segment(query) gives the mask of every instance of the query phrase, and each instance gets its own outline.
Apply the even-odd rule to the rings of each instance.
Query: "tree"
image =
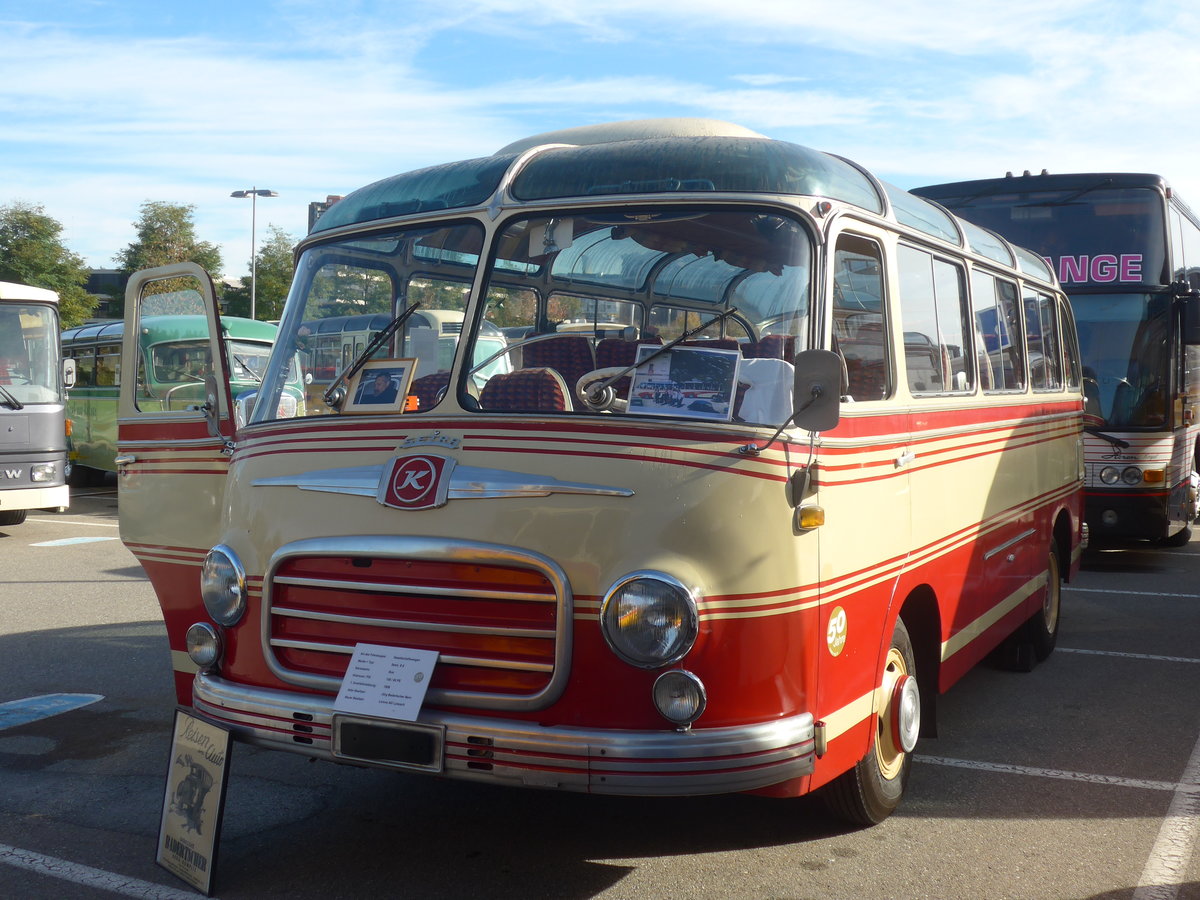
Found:
[[[294,272],[293,248],[296,242],[292,236],[272,224],[269,228],[270,235],[256,253],[255,292],[255,317],[260,320],[276,320],[280,318]],[[240,287],[226,289],[224,296],[224,310],[229,315],[250,316],[251,275],[247,274]]]
[[[0,280],[25,284],[57,291],[60,299],[60,315],[62,327],[67,328],[83,323],[94,311],[98,301],[84,290],[89,274],[84,259],[66,248],[61,241],[62,225],[56,220],[46,215],[42,207],[23,203],[0,207]]]
[[[140,218],[134,225],[138,237],[114,258],[124,274],[128,276],[140,269],[182,262],[195,262],[208,271],[215,282],[219,285],[222,263],[219,248],[214,244],[197,240],[192,215],[195,209],[194,205],[174,204],[162,201],[146,201],[140,208]],[[181,286],[162,281],[155,286],[155,292],[169,292]]]

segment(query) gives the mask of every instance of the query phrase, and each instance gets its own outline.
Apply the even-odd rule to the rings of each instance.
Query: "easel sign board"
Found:
[[[175,715],[155,862],[205,894],[211,895],[226,791],[231,734],[227,730],[177,708]]]

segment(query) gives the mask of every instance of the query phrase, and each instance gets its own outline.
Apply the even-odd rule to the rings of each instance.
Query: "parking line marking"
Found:
[[[185,891],[113,873],[0,843],[0,863],[104,891],[145,900],[196,900],[197,894],[192,891]]]
[[[119,523],[109,523],[78,521],[71,521],[59,519],[39,518],[31,518],[26,521],[34,522],[78,526],[86,526],[106,528],[119,528]]]
[[[1181,886],[1187,882],[1189,864],[1196,843],[1198,816],[1200,812],[1200,741],[1198,741],[1185,768],[1133,896],[1133,900],[1174,900],[1178,895]]]
[[[1069,587],[1063,586],[1063,592],[1082,593],[1117,594],[1132,597],[1167,598],[1193,599],[1200,599],[1200,594],[1165,593],[1157,592],[1135,591],[1104,589],[1095,588]]]
[[[1057,652],[1104,656],[1142,660],[1172,662],[1195,664],[1200,663],[1200,659],[1150,654],[1142,654],[1117,651],[1066,648],[1058,647]]]
[[[114,541],[120,539],[116,537],[110,537],[98,536],[96,537],[81,537],[67,538],[35,543],[29,545],[36,547],[52,547],[74,545],[98,542]]]
[[[53,693],[0,703],[0,731],[81,708],[104,699],[103,695],[95,694]]]
[[[992,772],[1002,774],[1012,774],[1036,777],[1044,777],[1086,783],[1149,790],[1175,792],[1185,788],[1193,789],[1198,786],[1156,780],[1127,778],[1118,776],[1008,764],[982,762],[933,756],[917,755],[914,760],[923,763]]]

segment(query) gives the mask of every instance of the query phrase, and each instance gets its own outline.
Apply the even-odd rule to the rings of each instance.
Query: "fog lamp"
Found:
[[[36,483],[41,483],[54,481],[56,477],[56,464],[52,462],[47,463],[35,463],[31,465],[30,472],[31,480]]]
[[[201,622],[191,625],[186,633],[186,645],[189,658],[201,669],[209,669],[220,659],[222,649],[220,636],[215,628],[208,623]]]
[[[685,670],[673,670],[664,673],[656,679],[653,688],[653,701],[659,713],[674,725],[683,728],[689,726],[704,712],[706,705],[706,693],[703,685],[697,676]]]
[[[1102,511],[1101,520],[1106,527],[1115,527],[1119,518],[1117,512],[1111,509]]]
[[[200,576],[202,598],[206,609],[214,621],[221,625],[232,626],[239,621],[245,610],[245,572],[236,554],[226,545],[217,545],[210,550],[204,561]]]

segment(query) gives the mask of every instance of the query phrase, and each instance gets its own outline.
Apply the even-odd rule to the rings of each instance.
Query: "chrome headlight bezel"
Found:
[[[692,648],[699,633],[698,592],[688,587],[678,579],[661,572],[644,570],[628,574],[613,584],[604,597],[600,613],[601,631],[608,646],[623,661],[638,668],[653,669],[673,664],[683,658]]]
[[[237,624],[246,611],[246,577],[244,568],[234,551],[225,545],[219,544],[211,549],[205,558],[200,575],[201,593],[205,608],[214,622],[227,627]]]
[[[707,693],[702,681],[692,672],[682,669],[671,669],[658,676],[653,686],[652,693],[654,705],[661,716],[679,729],[686,729],[704,713],[707,705]]]
[[[223,644],[220,633],[211,624],[204,622],[197,622],[190,626],[186,632],[185,639],[188,656],[197,667],[203,671],[211,670],[220,660],[223,653]]]
[[[1106,466],[1099,470],[1098,476],[1101,482],[1107,485],[1114,485],[1118,483],[1120,479],[1120,472],[1115,466]]]
[[[1124,484],[1132,486],[1141,484],[1143,477],[1143,471],[1137,466],[1127,466],[1121,473],[1121,480]]]

